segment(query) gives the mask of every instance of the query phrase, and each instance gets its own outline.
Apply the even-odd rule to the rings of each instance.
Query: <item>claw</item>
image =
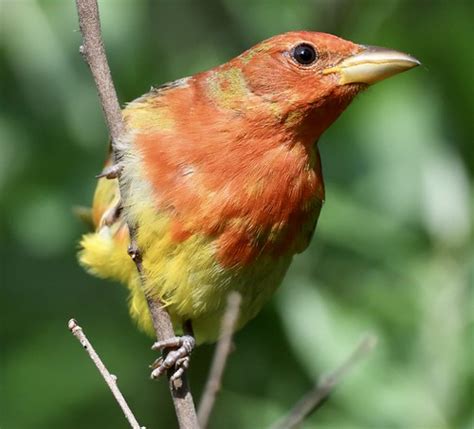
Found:
[[[162,363],[163,361],[163,357],[161,356],[158,358],[150,365],[148,366],[152,369],[155,369],[159,367]]]
[[[190,359],[190,355],[195,346],[195,340],[193,336],[189,335],[183,335],[185,336],[171,338],[161,341],[155,343],[152,347],[153,350],[161,350],[165,352],[164,356],[157,359],[151,366],[153,370],[151,374],[151,378],[156,379],[170,369],[174,368],[176,369],[174,373],[171,377],[172,381],[176,380],[182,376],[185,371],[189,368]],[[167,349],[173,349],[171,350],[166,353]]]
[[[110,226],[116,222],[119,218],[122,211],[122,204],[119,196],[117,196],[114,200],[110,207],[103,213],[101,220],[101,225]]]
[[[190,356],[186,356],[177,360],[175,366],[178,368],[170,378],[170,381],[174,381],[179,379],[189,367],[190,361]]]
[[[118,164],[114,164],[106,167],[102,170],[103,171],[94,177],[98,178],[102,178],[104,177],[108,179],[114,179],[118,177],[122,169],[122,166]]]

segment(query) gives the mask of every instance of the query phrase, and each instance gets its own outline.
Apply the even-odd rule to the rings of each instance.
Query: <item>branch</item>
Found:
[[[211,368],[201,400],[198,410],[198,419],[201,429],[206,428],[218,393],[221,387],[221,383],[226,363],[231,351],[232,341],[232,336],[239,316],[241,300],[241,295],[236,291],[229,293],[226,310],[222,319],[220,338],[216,347]]]
[[[74,336],[76,337],[83,347],[88,353],[91,359],[94,363],[107,384],[129,423],[132,429],[145,429],[144,427],[140,426],[117,385],[117,377],[111,374],[107,369],[92,345],[87,338],[83,330],[77,323],[75,319],[71,319],[68,323],[68,327]]]
[[[332,391],[362,358],[366,357],[370,353],[376,345],[377,339],[374,335],[366,335],[351,354],[342,364],[326,377],[322,378],[313,389],[308,392],[301,398],[284,418],[272,425],[270,429],[291,429],[295,428],[299,425],[311,414],[322,406]]]
[[[80,51],[89,67],[93,76],[111,139],[112,155],[116,165],[118,166],[123,155],[120,144],[125,132],[121,111],[108,64],[101,35],[100,22],[97,0],[75,0],[78,13],[80,29],[83,38],[83,42]],[[188,384],[186,374],[181,378],[179,387],[169,381],[170,389],[180,428],[198,428],[197,418],[192,396]],[[147,299],[149,309],[158,341],[175,336],[170,318],[166,310],[162,308],[161,303]],[[131,248],[130,254],[135,262],[143,285],[146,279],[141,264],[141,253],[136,245],[135,234],[138,225],[129,225]],[[127,194],[127,188],[119,175],[118,180],[122,201]]]

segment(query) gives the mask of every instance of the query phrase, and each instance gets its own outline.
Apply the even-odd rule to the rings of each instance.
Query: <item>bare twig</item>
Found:
[[[313,389],[306,393],[295,405],[286,416],[279,421],[272,425],[270,429],[290,429],[298,427],[308,416],[322,406],[334,388],[348,373],[351,369],[375,347],[377,339],[372,335],[367,335],[361,341],[348,358],[337,368],[327,376],[322,378]]]
[[[117,377],[111,374],[107,369],[80,326],[77,323],[75,319],[71,319],[68,323],[68,327],[74,336],[76,337],[83,347],[88,353],[91,359],[94,363],[107,384],[129,423],[132,429],[145,429],[144,427],[140,426],[117,385]]]
[[[119,144],[123,138],[125,129],[119,104],[109,68],[101,35],[100,22],[97,0],[75,0],[78,13],[80,29],[83,37],[83,42],[80,51],[91,70],[97,89],[111,139],[112,152],[115,165],[119,165],[122,158],[121,145]],[[198,428],[197,418],[192,396],[188,385],[187,378],[183,376],[177,385],[170,382],[170,388],[180,428]],[[174,336],[173,328],[168,314],[158,302],[148,299],[147,301],[158,341]],[[142,283],[145,279],[145,275],[141,267],[141,257],[140,252],[136,245],[135,233],[139,225],[129,225],[132,252]],[[122,200],[126,200],[128,190],[120,176],[120,168],[116,167]]]
[[[232,337],[238,318],[240,310],[241,296],[238,292],[231,292],[228,297],[226,310],[222,319],[220,337],[216,347],[210,371],[198,410],[198,419],[201,429],[206,429],[215,401],[216,397],[221,387],[222,378],[226,363],[231,350],[232,342]]]
[[[80,52],[83,56],[90,69],[96,84],[106,122],[112,141],[112,146],[115,154],[117,154],[117,143],[124,132],[124,126],[121,111],[108,64],[102,39],[98,7],[96,0],[76,0],[76,4],[79,20],[80,30],[83,37],[83,45],[80,46]]]

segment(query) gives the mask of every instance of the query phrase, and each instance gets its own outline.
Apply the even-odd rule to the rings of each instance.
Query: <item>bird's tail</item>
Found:
[[[127,253],[128,239],[128,228],[124,225],[122,226],[105,226],[96,232],[83,235],[80,244],[80,250],[78,254],[78,258],[81,265],[90,273],[98,277],[111,279],[120,281],[121,283],[128,284],[132,276],[136,275],[136,269],[134,263]],[[126,235],[125,240],[122,236]]]

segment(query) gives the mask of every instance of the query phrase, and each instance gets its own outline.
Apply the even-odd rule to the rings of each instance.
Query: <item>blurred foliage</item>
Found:
[[[296,259],[283,286],[258,318],[236,336],[237,349],[231,358],[212,422],[214,428],[263,428],[286,412],[320,375],[331,370],[348,355],[365,331],[379,336],[379,346],[338,388],[326,405],[307,421],[305,428],[473,428],[473,271],[472,220],[474,172],[474,51],[473,1],[351,0],[219,0],[105,1],[101,3],[104,36],[117,89],[122,102],[138,97],[153,85],[200,71],[225,61],[263,38],[296,28],[328,31],[359,42],[396,48],[416,55],[425,66],[376,86],[360,97],[321,141],[328,196],[311,249]],[[72,206],[89,203],[106,149],[107,136],[91,77],[77,50],[80,40],[73,0],[1,1],[0,51],[1,113],[0,121],[1,287],[1,372],[0,425],[7,429],[126,427],[126,422],[96,370],[65,327],[70,316],[78,318],[112,372],[119,375],[119,383],[141,423],[149,428],[176,426],[166,384],[149,382],[147,365],[156,355],[149,350],[151,340],[136,330],[127,315],[125,289],[87,276],[77,265],[74,252],[83,227],[72,215]],[[196,399],[202,389],[213,348],[205,345],[194,353],[191,380]]]

